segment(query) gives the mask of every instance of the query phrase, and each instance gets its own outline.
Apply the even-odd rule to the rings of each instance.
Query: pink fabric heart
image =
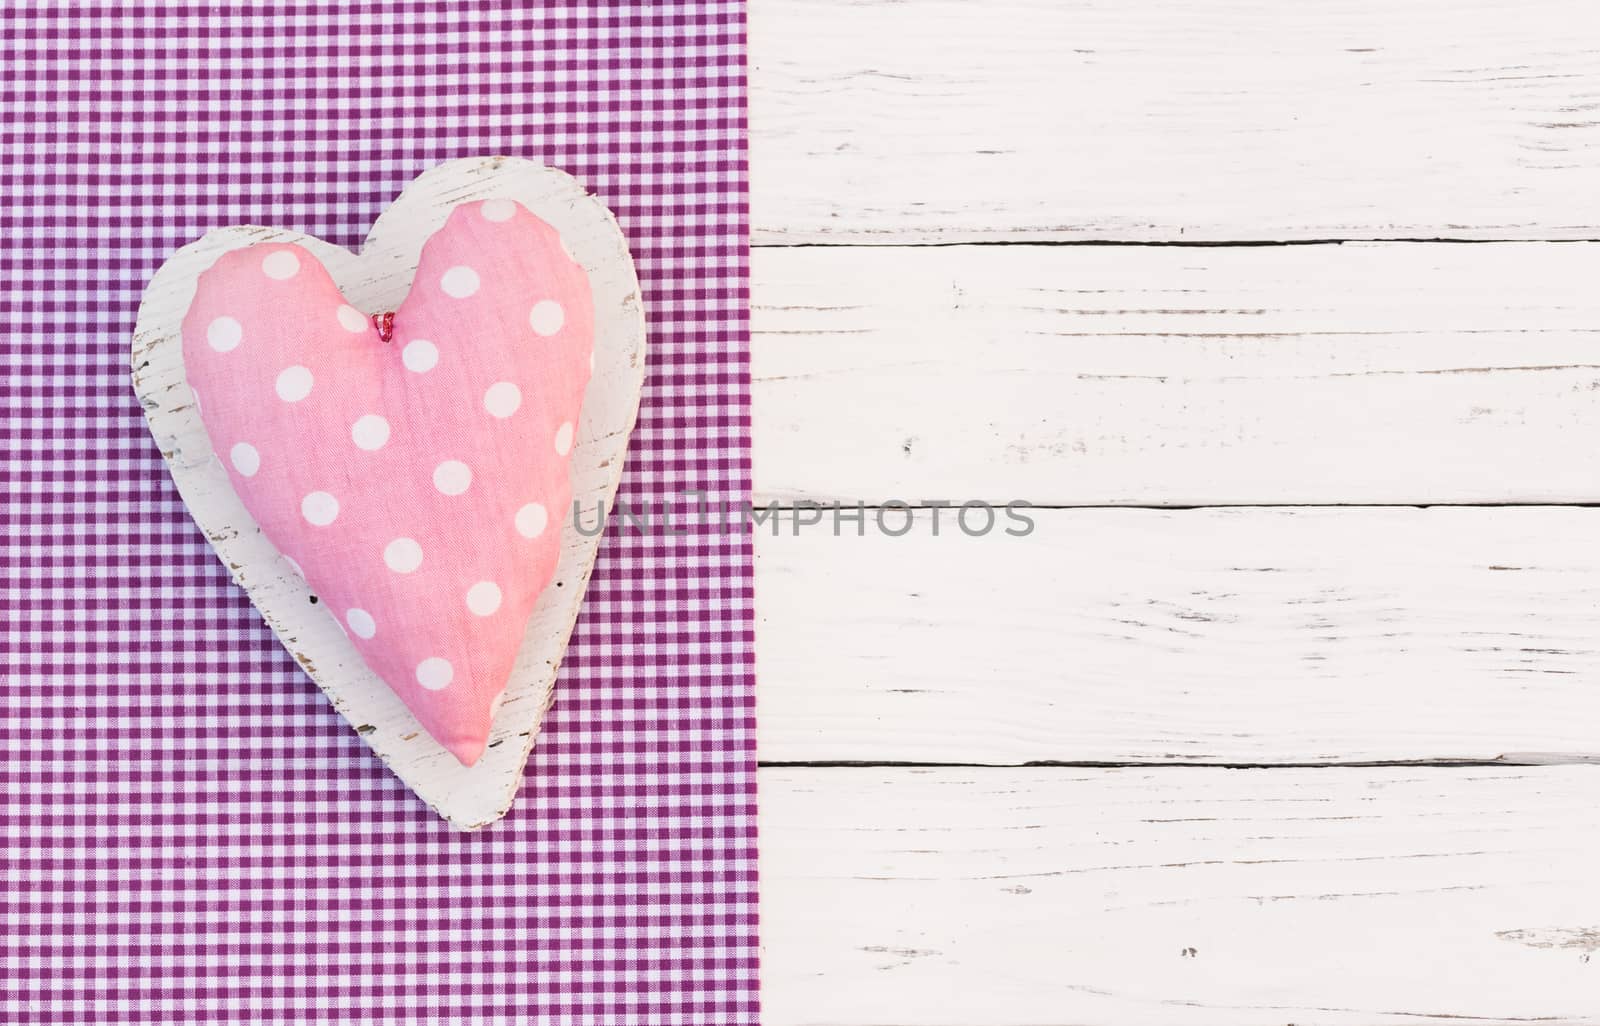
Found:
[[[467,766],[480,757],[537,597],[555,573],[570,494],[567,466],[592,365],[594,322],[589,283],[553,228],[513,201],[493,200],[459,206],[424,246],[411,292],[394,315],[387,342],[370,313],[351,308],[321,263],[299,245],[263,244],[228,252],[202,276],[182,327],[185,369],[207,432],[245,507],[339,623],[369,666],[400,696],[431,735]]]

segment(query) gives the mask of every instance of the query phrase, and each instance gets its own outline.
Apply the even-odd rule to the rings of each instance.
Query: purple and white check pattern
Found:
[[[744,17],[740,1],[539,4],[515,12],[490,3],[309,3],[167,6],[6,5],[0,19],[4,48],[0,284],[6,382],[0,401],[3,682],[1,686],[0,1023],[388,1022],[753,1024],[757,1017],[751,566],[748,535],[692,526],[686,535],[610,532],[515,811],[496,828],[463,836],[436,819],[385,770],[275,641],[187,517],[131,393],[127,355],[141,288],[166,255],[214,226],[253,222],[294,228],[351,246],[412,176],[443,159],[505,152],[569,170],[616,211],[637,257],[650,327],[650,370],[621,498],[637,505],[698,488],[717,504],[749,496]]]

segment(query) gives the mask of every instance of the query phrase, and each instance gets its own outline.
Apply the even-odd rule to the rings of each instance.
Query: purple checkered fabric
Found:
[[[717,505],[749,496],[744,19],[741,2],[624,4],[541,3],[522,10],[406,3],[169,6],[6,5],[3,11],[4,192],[0,199],[5,386],[0,408],[3,488],[3,847],[0,1023],[410,1022],[753,1023],[757,1016],[751,565],[748,535],[692,524],[684,536],[611,529],[516,808],[498,827],[466,836],[441,823],[385,770],[278,645],[190,521],[153,444],[129,385],[129,339],[144,282],[175,248],[216,226],[249,222],[289,227],[355,246],[378,213],[416,173],[447,158],[506,153],[568,169],[617,212],[638,261],[650,325],[650,370],[621,500],[653,504],[698,489]]]

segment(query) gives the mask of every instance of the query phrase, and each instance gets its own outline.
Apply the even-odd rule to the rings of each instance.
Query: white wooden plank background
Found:
[[[1600,220],[1600,75],[1593,5],[1583,0],[1167,0],[756,0],[750,11],[752,204],[756,242],[1046,239],[1593,238]]]
[[[769,770],[763,780],[766,1022],[1025,1026],[1108,1022],[1161,1026],[1511,1022],[1595,1022],[1600,976],[1600,893],[1592,840],[1600,834],[1600,766],[1532,769],[1228,769],[896,769]]]
[[[1437,759],[1545,761],[1600,757],[1600,510],[1587,508],[1279,508],[1187,510],[1035,510],[1032,535],[965,537],[952,525],[933,537],[927,509],[904,538],[832,536],[831,525],[759,535],[757,580],[763,759],[1014,764],[1035,761],[1286,763]]]
[[[1502,505],[1462,509],[1363,508],[1358,504],[1594,503],[1600,484],[1593,443],[1600,370],[1596,268],[1600,221],[1600,25],[1581,0],[1192,0],[755,0],[751,18],[753,259],[755,469],[760,500],[1021,498],[1058,507],[1247,505],[1247,509],[1045,509],[1030,538],[757,536],[766,1022],[818,1026],[1058,1026],[1068,1023],[1600,1022],[1600,903],[1589,864],[1600,836],[1599,732],[1600,577],[1589,509]],[[1563,239],[1494,245],[1126,246],[1097,243],[1318,240]],[[1033,761],[1166,765],[1021,767]]]
[[[1573,444],[1600,432],[1600,245],[1382,243],[1285,247],[875,247],[762,249],[755,254],[753,378],[756,488],[760,499],[1022,498],[1050,504],[1358,503],[1600,501],[1600,445]]]

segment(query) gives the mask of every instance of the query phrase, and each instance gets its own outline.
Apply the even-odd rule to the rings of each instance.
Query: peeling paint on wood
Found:
[[[1509,941],[1540,949],[1573,949],[1587,954],[1600,950],[1600,927],[1581,928],[1538,928],[1497,931],[1496,936]]]

